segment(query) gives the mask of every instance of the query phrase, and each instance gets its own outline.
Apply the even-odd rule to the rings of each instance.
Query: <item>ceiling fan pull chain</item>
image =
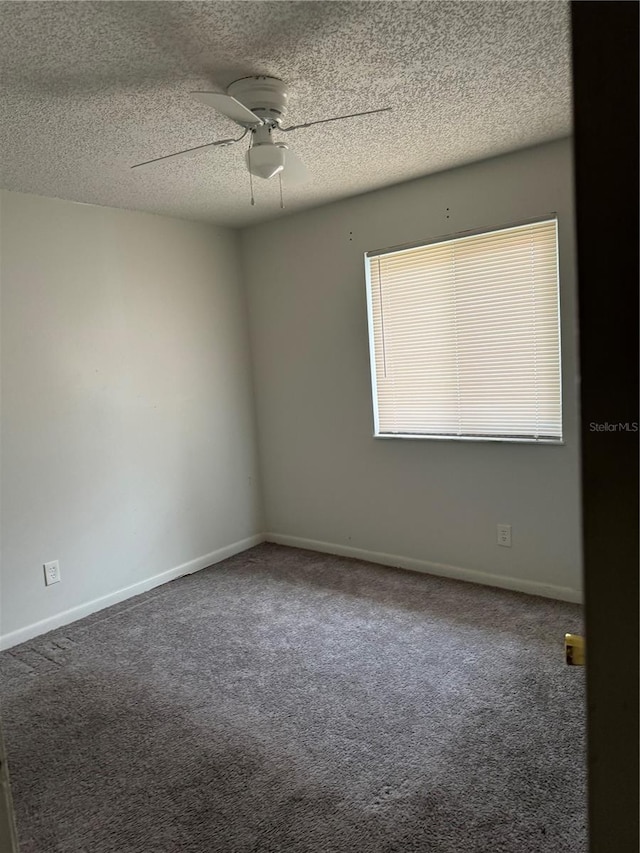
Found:
[[[251,204],[253,207],[255,204],[255,200],[254,196],[252,176],[251,167],[251,141],[250,143],[248,153],[249,176],[250,180],[250,184]]]
[[[278,174],[279,181],[280,199],[280,209],[284,209],[283,195],[282,178],[282,172],[281,170]]]

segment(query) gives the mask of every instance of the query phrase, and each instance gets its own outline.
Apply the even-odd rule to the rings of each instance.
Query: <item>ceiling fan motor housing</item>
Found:
[[[236,99],[267,123],[278,126],[287,109],[288,95],[286,84],[279,79],[267,76],[250,76],[235,81],[227,88],[227,94]]]

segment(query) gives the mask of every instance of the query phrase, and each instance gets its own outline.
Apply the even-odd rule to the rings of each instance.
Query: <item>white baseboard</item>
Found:
[[[109,594],[77,606],[4,635],[0,636],[0,649],[6,649],[27,641],[62,626],[69,624],[89,615],[185,575],[192,574],[261,543],[266,539],[261,533],[236,542],[190,561],[181,565]]]
[[[274,533],[265,533],[248,537],[142,581],[0,636],[0,649],[7,649],[41,635],[185,575],[194,573],[257,545],[265,541],[335,555],[355,558],[378,564],[512,590],[569,602],[582,603],[582,596],[579,590],[525,579],[508,577],[412,558],[371,551],[333,543]]]
[[[379,564],[506,589],[574,603],[582,603],[582,596],[579,590],[531,580],[509,577],[412,558],[377,552],[331,543],[274,533],[265,533],[264,540],[268,542],[346,557],[351,557]]]

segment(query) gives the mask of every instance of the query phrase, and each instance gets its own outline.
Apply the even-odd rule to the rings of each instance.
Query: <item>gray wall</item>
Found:
[[[579,599],[581,582],[576,373],[576,318],[570,142],[564,140],[361,196],[237,232],[195,223],[2,191],[1,196],[2,560],[0,582],[0,641],[8,646],[259,542],[263,530],[274,540],[571,599]],[[554,213],[559,215],[565,446],[442,441],[373,439],[363,255],[366,250]],[[44,587],[42,562],[60,559],[62,583]],[[497,522],[513,525],[513,547],[505,550],[494,543]],[[260,449],[266,520],[263,516],[256,440]],[[245,294],[249,301],[251,338],[247,326]]]
[[[576,367],[576,301],[571,149],[569,139],[449,171],[253,227],[243,232],[243,259],[249,299],[261,461],[269,536],[274,540],[370,558],[559,597],[578,600],[581,588]],[[565,446],[373,438],[363,252],[369,250],[482,227],[505,225],[552,212],[558,213],[561,290],[564,428]],[[507,522],[513,526],[513,547],[507,550],[496,545],[496,523]]]
[[[8,192],[2,192],[2,300],[2,607],[0,629],[6,645],[138,592],[187,569],[199,568],[249,543],[245,541],[263,529],[244,295],[239,275],[238,232],[161,217]],[[63,581],[48,588],[44,587],[42,563],[58,558]]]

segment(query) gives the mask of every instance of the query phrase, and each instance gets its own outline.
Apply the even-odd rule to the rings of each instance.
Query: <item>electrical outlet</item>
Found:
[[[501,546],[508,547],[512,547],[511,530],[511,525],[507,524],[497,524],[497,544]]]
[[[43,565],[46,585],[47,586],[60,582],[61,579],[59,563],[57,560],[46,563]]]

